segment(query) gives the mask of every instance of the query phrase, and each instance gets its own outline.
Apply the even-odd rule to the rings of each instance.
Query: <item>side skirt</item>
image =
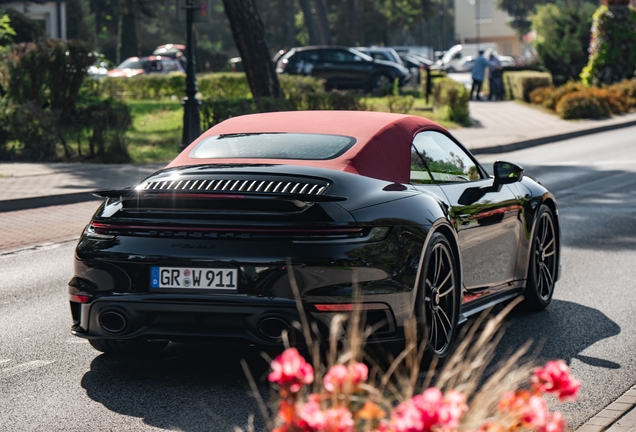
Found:
[[[522,294],[525,288],[525,284],[522,286],[517,286],[501,292],[494,293],[483,298],[462,304],[460,309],[459,324],[464,323],[471,316],[479,313],[489,308],[496,306],[496,305],[512,299]]]

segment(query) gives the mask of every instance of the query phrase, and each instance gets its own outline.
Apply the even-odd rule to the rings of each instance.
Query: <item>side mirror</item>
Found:
[[[524,169],[520,166],[516,164],[508,162],[500,161],[496,161],[493,165],[494,179],[495,177],[495,184],[507,184],[514,183],[519,181],[523,179],[524,173]]]

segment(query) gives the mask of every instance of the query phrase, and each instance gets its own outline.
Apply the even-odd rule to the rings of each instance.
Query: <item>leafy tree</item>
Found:
[[[13,43],[34,42],[43,37],[45,32],[39,24],[22,13],[12,8],[7,7],[0,10],[0,15],[5,15],[11,24],[9,28],[13,29],[14,33],[11,37],[11,42]],[[3,41],[3,38],[0,38],[0,44],[1,46],[9,41]]]
[[[588,58],[589,33],[595,8],[594,4],[586,2],[579,4],[561,1],[555,4],[546,4],[537,6],[536,11],[531,17],[532,29],[536,31],[535,47],[540,58],[546,69],[551,72],[555,84],[560,85],[570,80],[577,80],[581,71],[587,62]]]
[[[499,0],[498,7],[509,14],[512,18],[510,25],[520,35],[526,34],[530,31],[531,27],[530,15],[534,12],[536,6],[548,3],[554,3],[554,1],[546,0],[525,0],[521,1],[517,0]]]
[[[8,15],[4,14],[5,15],[0,15],[0,46],[1,46],[9,42],[16,34],[15,30],[11,27],[10,23],[11,21]]]
[[[610,84],[628,78],[634,78],[636,70],[636,52],[634,48],[636,44],[636,11],[624,1],[605,1],[609,4],[600,6],[594,14],[593,21],[591,47],[589,61],[581,73],[581,79],[585,84],[590,85]]]

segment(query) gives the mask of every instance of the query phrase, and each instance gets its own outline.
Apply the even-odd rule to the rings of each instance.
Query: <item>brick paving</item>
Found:
[[[99,205],[100,201],[91,201],[82,203],[47,207],[9,212],[0,212],[0,254],[36,245],[77,239]]]

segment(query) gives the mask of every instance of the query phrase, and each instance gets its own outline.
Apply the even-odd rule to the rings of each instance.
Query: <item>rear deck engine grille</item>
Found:
[[[155,191],[181,191],[204,192],[246,192],[263,193],[290,194],[321,195],[326,189],[328,185],[306,182],[248,179],[204,179],[190,180],[182,179],[180,180],[167,180],[151,181],[143,183],[137,188],[138,190]]]

